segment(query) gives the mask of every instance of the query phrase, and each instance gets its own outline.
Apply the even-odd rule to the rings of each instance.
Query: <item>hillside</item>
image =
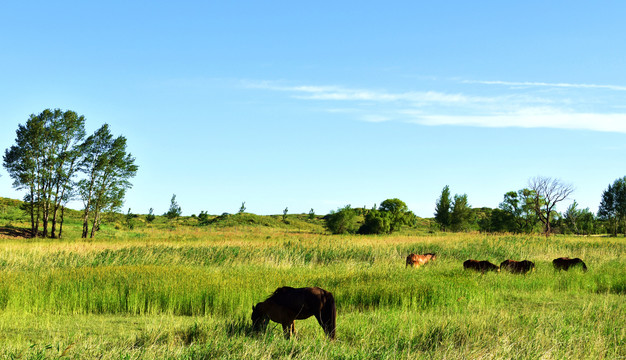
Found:
[[[100,230],[96,236],[113,237],[122,233],[129,233],[136,232],[142,229],[159,230],[170,230],[183,227],[196,227],[223,228],[232,227],[252,229],[256,227],[271,228],[287,232],[322,234],[327,233],[325,226],[324,215],[316,215],[311,218],[308,214],[287,214],[283,221],[283,215],[258,215],[246,212],[238,214],[229,214],[197,216],[193,215],[171,219],[157,214],[151,222],[147,214],[134,214],[108,213],[104,214]],[[18,200],[0,197],[0,237],[29,237],[30,220],[27,214],[22,209],[22,201]],[[65,213],[64,230],[64,237],[68,238],[79,237],[82,227],[82,211],[67,208]],[[426,219],[418,217],[414,226],[405,226],[398,233],[405,235],[420,235],[430,233],[434,230],[433,219]],[[360,216],[357,221],[362,222],[364,217]]]

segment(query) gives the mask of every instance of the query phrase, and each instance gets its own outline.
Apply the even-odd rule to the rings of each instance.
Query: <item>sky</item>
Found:
[[[167,211],[174,193],[184,215],[236,213],[244,201],[247,212],[258,214],[306,213],[326,214],[346,205],[371,207],[393,197],[403,200],[419,217],[431,217],[444,185],[454,194],[467,194],[471,207],[498,207],[505,193],[527,187],[530,177],[541,176],[556,178],[575,187],[574,193],[557,207],[562,212],[573,201],[596,213],[602,193],[616,179],[625,176],[626,142],[626,3],[622,1],[436,1],[175,1],[22,1],[0,2],[0,151],[14,145],[17,126],[47,108],[72,110],[85,116],[88,134],[108,122],[114,135],[123,135],[139,169],[125,198],[124,212],[161,214]],[[21,199],[4,167],[0,169],[0,196]]]

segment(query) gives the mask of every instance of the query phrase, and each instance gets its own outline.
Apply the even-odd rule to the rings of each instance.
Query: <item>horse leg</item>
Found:
[[[289,339],[293,333],[294,335],[295,333],[295,324],[294,326],[295,321],[292,320],[291,323],[284,323],[282,324],[283,330],[284,335],[286,339]]]
[[[286,340],[290,338],[293,324],[293,321],[291,324],[285,323],[282,324],[284,336]]]

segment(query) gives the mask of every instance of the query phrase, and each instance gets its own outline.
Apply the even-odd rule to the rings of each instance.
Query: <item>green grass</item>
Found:
[[[167,223],[145,224],[132,230],[106,225],[94,240],[78,238],[79,222],[69,222],[67,238],[59,240],[0,237],[0,358],[41,359],[45,358],[158,359],[246,358],[265,359],[287,358],[306,359],[615,359],[626,358],[626,259],[626,242],[623,237],[529,236],[466,234],[402,234],[390,236],[328,236],[317,222],[295,215],[285,224],[280,217],[206,226]],[[320,286],[334,293],[338,309],[337,341],[329,342],[313,318],[296,322],[296,338],[284,340],[279,325],[272,324],[265,334],[252,333],[250,321],[251,306],[267,297],[276,287],[283,286]],[[538,268],[528,275],[493,273],[483,275],[462,270],[462,262],[468,258],[485,259],[498,263],[508,258],[533,260]],[[554,272],[550,260],[562,256],[582,257],[590,271]],[[409,252],[437,252],[437,260],[419,269],[405,268],[404,259]],[[7,206],[0,210],[0,223],[12,216],[17,227],[22,220]]]

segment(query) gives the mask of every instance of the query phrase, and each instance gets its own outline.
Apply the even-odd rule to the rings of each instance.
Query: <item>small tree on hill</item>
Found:
[[[155,216],[153,212],[154,211],[152,207],[151,209],[150,207],[149,212],[146,216],[146,221],[149,223],[153,222],[155,220]]]
[[[180,207],[176,201],[176,196],[174,193],[171,199],[171,203],[168,211],[164,214],[167,218],[171,220],[179,217],[182,213],[181,207]]]
[[[451,222],[450,214],[451,212],[451,203],[449,186],[447,184],[443,189],[441,194],[439,198],[436,203],[435,214],[434,213],[436,223],[439,224],[440,229],[444,231],[450,226]]]

